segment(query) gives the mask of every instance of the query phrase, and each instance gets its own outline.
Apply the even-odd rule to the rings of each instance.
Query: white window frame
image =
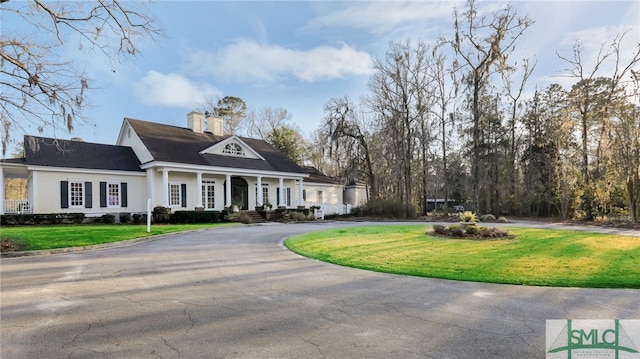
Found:
[[[69,208],[84,208],[85,204],[85,181],[75,180],[68,180],[68,200]],[[74,185],[79,185],[75,190],[79,190],[80,195],[74,197]],[[78,199],[80,203],[74,203],[74,198]]]
[[[171,182],[168,189],[169,193],[169,207],[181,207],[182,193],[182,188],[181,183],[173,182]],[[172,196],[172,189],[175,189],[173,188],[177,188],[177,203],[174,203],[174,196]]]
[[[324,204],[324,194],[322,190],[318,190],[317,193],[317,203],[322,204]]]
[[[225,145],[222,152],[226,154],[229,154],[237,156],[245,156],[244,149],[238,144],[234,142]]]
[[[107,208],[121,208],[122,202],[122,193],[121,182],[117,182],[113,181],[111,182],[107,182],[106,185],[106,192]],[[111,191],[112,186],[117,189],[117,195],[112,196]],[[117,203],[112,203],[112,197],[116,197],[117,199]]]
[[[215,181],[209,181],[202,181],[201,198],[202,196],[202,204],[205,210],[211,210],[215,209]],[[210,193],[213,197],[209,198],[208,194],[209,196]],[[211,192],[209,192],[209,188],[211,188]]]

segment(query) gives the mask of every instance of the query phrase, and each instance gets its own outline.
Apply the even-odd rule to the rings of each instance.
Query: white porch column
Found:
[[[162,189],[163,197],[162,195],[163,200],[162,205],[164,207],[169,207],[169,182],[168,178],[169,170],[165,169],[162,169]]]
[[[304,190],[303,185],[303,181],[302,177],[299,181],[299,198],[298,205],[301,206],[305,206],[305,202],[303,196],[303,190]]]
[[[229,175],[226,175],[226,184],[225,188],[226,194],[226,200],[225,207],[227,208],[231,207],[232,202],[231,195],[231,175],[227,174]]]
[[[147,178],[147,198],[145,198],[145,203],[147,199],[151,199],[151,206],[154,207],[156,206],[155,193],[155,169],[151,168],[146,170]]]
[[[256,194],[256,205],[259,207],[263,206],[263,200],[262,185],[261,181],[262,177],[258,175],[256,185],[257,189]]]
[[[284,194],[285,196],[284,185],[284,180],[281,176],[279,179],[279,201],[278,206],[285,206],[285,201]]]
[[[36,193],[38,193],[39,188],[37,187],[38,181],[38,172],[36,171],[32,171],[31,174],[31,182],[27,184],[28,188],[28,198],[31,202],[31,209],[32,213],[36,213],[36,209],[39,204],[37,198]]]
[[[196,207],[203,207],[202,198],[202,172],[197,172],[196,188],[197,198],[197,203]]]
[[[5,200],[6,202],[5,193],[5,185],[4,170],[1,166],[0,169],[0,214],[4,214],[5,212]]]

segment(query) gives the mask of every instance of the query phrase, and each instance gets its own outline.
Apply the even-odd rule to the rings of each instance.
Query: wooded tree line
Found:
[[[344,179],[357,178],[366,182],[371,197],[402,201],[406,217],[426,212],[428,198],[440,198],[457,203],[477,212],[499,215],[552,216],[588,218],[629,215],[636,223],[640,216],[640,73],[636,68],[640,60],[640,43],[633,49],[621,48],[624,32],[603,45],[595,59],[584,59],[583,47],[577,42],[570,55],[558,54],[568,68],[573,84],[570,89],[554,84],[527,95],[525,90],[535,65],[528,59],[517,61],[511,59],[517,41],[533,21],[526,17],[519,17],[511,6],[480,16],[473,1],[469,1],[463,13],[455,12],[452,38],[443,37],[435,45],[408,41],[391,43],[385,57],[377,59],[367,95],[357,101],[347,97],[336,97],[326,101],[324,122],[316,134],[316,147],[325,149],[324,154],[313,159],[315,167]],[[633,56],[624,63],[623,56],[631,51]]]
[[[567,88],[556,83],[540,89],[529,82],[536,63],[530,59],[512,59],[516,44],[534,21],[525,16],[519,16],[510,5],[490,13],[479,12],[474,0],[468,0],[462,12],[455,10],[451,34],[433,43],[404,41],[391,43],[384,57],[377,59],[367,95],[359,99],[337,96],[326,101],[324,118],[313,139],[305,142],[286,109],[269,107],[249,111],[242,99],[230,96],[206,104],[202,110],[225,118],[225,132],[266,139],[300,164],[309,164],[344,181],[359,179],[367,184],[369,197],[401,202],[407,217],[426,211],[428,198],[442,198],[480,213],[503,215],[554,216],[588,218],[628,215],[636,222],[640,221],[640,45],[623,47],[624,32],[603,44],[594,58],[585,58],[583,47],[577,42],[571,54],[559,54],[573,83]],[[3,15],[23,18],[40,36],[36,39],[24,34],[2,33],[0,44],[1,72],[0,115],[3,155],[6,151],[10,132],[28,121],[36,121],[37,128],[70,129],[81,119],[80,111],[84,106],[84,91],[90,89],[87,77],[59,58],[66,39],[80,38],[79,46],[117,59],[138,54],[137,39],[161,37],[162,31],[141,3],[127,3],[125,8],[119,1],[97,1],[91,6],[65,2],[51,3],[35,0],[24,3],[0,0]]]

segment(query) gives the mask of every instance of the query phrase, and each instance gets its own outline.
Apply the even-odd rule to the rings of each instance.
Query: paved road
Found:
[[[586,319],[637,318],[640,311],[640,291],[531,287],[460,282],[382,274],[336,266],[304,258],[288,251],[281,246],[282,239],[291,234],[352,224],[311,224],[251,226],[200,231],[117,247],[59,255],[2,259],[1,267],[1,322],[0,357],[7,358],[516,358],[543,358],[545,354],[545,319]]]

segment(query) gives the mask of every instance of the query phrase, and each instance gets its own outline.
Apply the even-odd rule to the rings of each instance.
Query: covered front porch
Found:
[[[189,169],[165,166],[148,168],[147,177],[150,197],[154,206],[161,206],[177,210],[181,209],[192,210],[198,209],[205,210],[221,210],[226,209],[251,210],[260,208],[296,208],[305,206],[304,193],[304,174],[258,173],[248,171],[200,170],[194,171]]]
[[[5,160],[0,167],[0,182],[3,186],[0,186],[0,214],[29,214],[33,213],[33,204],[29,183],[30,174],[25,165],[20,163],[12,163]]]

